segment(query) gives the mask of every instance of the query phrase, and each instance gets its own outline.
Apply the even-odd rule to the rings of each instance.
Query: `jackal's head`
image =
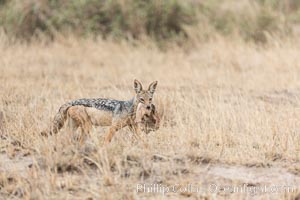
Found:
[[[157,81],[152,82],[149,86],[147,90],[143,90],[143,86],[142,85],[138,80],[134,80],[134,87],[136,94],[136,99],[137,103],[141,103],[144,104],[145,107],[150,110],[151,108],[152,101],[153,95],[157,86]]]

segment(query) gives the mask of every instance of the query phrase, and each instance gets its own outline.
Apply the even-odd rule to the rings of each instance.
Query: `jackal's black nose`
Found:
[[[149,104],[146,108],[146,109],[151,110],[149,109],[151,108]]]

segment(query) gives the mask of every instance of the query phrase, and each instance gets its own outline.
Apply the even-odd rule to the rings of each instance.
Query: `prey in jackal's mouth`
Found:
[[[144,105],[145,104],[139,103],[137,108],[135,121],[140,130],[141,130],[148,134],[149,132],[158,130],[160,125],[160,118],[158,113],[154,104],[149,105],[152,107],[150,109],[146,109],[148,108]]]

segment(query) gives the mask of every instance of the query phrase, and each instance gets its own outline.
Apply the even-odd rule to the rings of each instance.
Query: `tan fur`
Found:
[[[81,144],[86,137],[86,136],[90,134],[92,126],[110,126],[110,127],[106,136],[105,141],[106,144],[110,142],[117,131],[123,127],[128,126],[139,136],[140,129],[148,133],[150,129],[155,130],[159,127],[159,118],[154,106],[151,102],[152,102],[152,97],[157,85],[157,80],[149,85],[148,90],[143,90],[141,83],[136,80],[134,82],[134,88],[136,92],[136,96],[134,97],[134,101],[128,101],[127,107],[119,110],[117,109],[113,112],[109,112],[105,110],[98,109],[91,106],[78,105],[74,105],[69,103],[63,105],[55,116],[52,124],[50,128],[49,134],[56,133],[63,127],[66,120],[68,119],[69,128],[72,132],[80,130],[80,135],[79,139]],[[111,100],[103,100],[108,102]],[[119,112],[116,115],[115,112]],[[43,135],[46,132],[42,132]]]
[[[90,107],[86,107],[86,113],[89,115],[93,125],[98,126],[110,126],[112,123],[112,113],[99,110]]]
[[[80,133],[79,141],[82,143],[86,137],[86,135],[89,135],[91,131],[93,125],[96,126],[108,126],[112,125],[112,114],[107,112],[88,107],[80,106],[71,106],[67,111],[68,128],[73,132],[79,129]],[[136,113],[134,129],[139,129],[143,131],[148,133],[150,128],[156,130],[159,125],[159,118],[156,111],[147,109],[143,104],[139,103]]]
[[[89,135],[91,131],[92,127],[92,123],[91,119],[88,114],[85,107],[83,106],[72,106],[67,110],[67,114],[69,125],[69,130],[71,130],[73,134],[79,127],[79,129],[80,131],[78,139],[82,145],[87,135]]]

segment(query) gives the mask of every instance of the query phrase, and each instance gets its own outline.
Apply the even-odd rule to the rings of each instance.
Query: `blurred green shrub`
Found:
[[[204,13],[204,17],[208,18],[208,22],[215,30],[215,31],[224,35],[230,35],[234,33],[237,33],[242,36],[245,40],[249,41],[260,42],[267,42],[267,36],[274,34],[279,35],[283,35],[288,34],[290,29],[285,16],[282,12],[278,11],[275,5],[276,4],[275,0],[264,0],[265,3],[259,0],[255,1],[241,0],[240,2],[232,1],[228,0],[221,3],[217,0],[211,0],[211,1],[202,3],[200,7],[200,12]]]
[[[290,26],[300,22],[300,0],[242,0],[238,1],[232,0],[211,0],[207,1],[195,0],[113,0],[28,0],[24,1],[16,0],[0,0],[0,25],[9,37],[19,38],[27,40],[42,35],[50,38],[54,38],[56,34],[74,34],[79,36],[88,37],[100,36],[104,38],[108,37],[118,39],[139,39],[146,36],[158,41],[178,41],[178,38],[184,40],[189,38],[186,28],[196,27],[200,23],[204,24],[211,32],[203,31],[203,34],[221,34],[226,36],[238,33],[247,41],[266,42],[269,35],[285,35],[289,34]],[[199,35],[199,30],[195,28],[195,32]]]
[[[29,39],[37,34],[42,33],[51,37],[57,32],[71,32],[75,34],[86,36],[87,35],[100,35],[104,37],[110,36],[116,38],[135,38],[137,39],[143,35],[147,35],[156,39],[164,39],[171,38],[173,35],[186,37],[183,25],[190,24],[196,21],[192,9],[189,5],[175,0],[153,0],[149,1],[145,0],[122,0],[124,1],[102,0],[27,0],[25,1],[14,0],[4,3],[0,12],[0,23],[9,35],[21,38]]]

